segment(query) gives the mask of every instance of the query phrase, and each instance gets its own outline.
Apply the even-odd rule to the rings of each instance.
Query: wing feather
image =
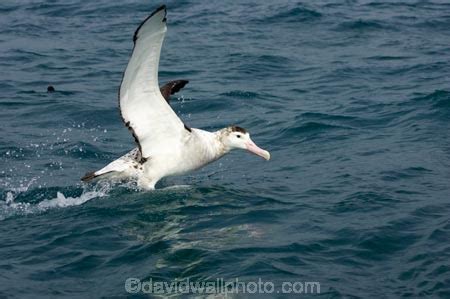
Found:
[[[134,35],[134,48],[123,77],[119,92],[119,101],[121,114],[124,122],[131,131],[139,147],[143,159],[149,158],[152,154],[178,144],[187,132],[183,123],[165,100],[160,91],[158,81],[158,68],[161,49],[166,30],[166,7],[163,5],[155,11],[140,24]]]

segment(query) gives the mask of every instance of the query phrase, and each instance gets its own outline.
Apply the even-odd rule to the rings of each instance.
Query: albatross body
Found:
[[[231,126],[215,132],[210,132],[200,129],[190,128],[184,124],[169,105],[170,96],[185,86],[188,81],[184,80],[172,81],[160,88],[158,82],[158,69],[160,53],[166,30],[166,6],[161,6],[142,22],[133,36],[134,46],[132,54],[123,76],[119,92],[119,102],[120,110],[123,121],[134,137],[138,147],[97,171],[88,173],[81,180],[88,181],[99,178],[137,179],[138,186],[144,189],[154,189],[155,184],[163,177],[183,174],[200,168],[220,158],[233,149],[244,149],[269,160],[270,154],[256,145],[251,139],[249,133],[243,128],[236,126]]]

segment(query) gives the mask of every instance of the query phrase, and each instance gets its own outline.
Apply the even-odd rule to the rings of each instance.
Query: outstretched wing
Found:
[[[134,48],[123,77],[119,92],[119,99],[120,109],[123,120],[132,133],[137,143],[143,159],[149,158],[152,154],[174,146],[178,146],[189,132],[161,94],[158,82],[158,68],[161,49],[166,30],[166,8],[163,4],[140,24],[134,35]]]

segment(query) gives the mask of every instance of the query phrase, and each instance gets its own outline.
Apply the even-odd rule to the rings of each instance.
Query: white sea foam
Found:
[[[78,197],[66,197],[62,192],[57,192],[56,198],[43,200],[44,201],[37,203],[37,207],[42,210],[59,207],[59,208],[80,205],[94,198],[103,197],[108,193],[102,190],[98,191],[85,191]]]
[[[103,184],[101,185],[97,185],[94,190],[90,190],[84,189],[81,195],[77,197],[66,196],[61,192],[58,191],[55,198],[47,199],[35,204],[23,202],[15,202],[15,200],[20,193],[28,191],[28,188],[19,188],[11,190],[7,192],[5,201],[0,201],[0,221],[16,215],[24,215],[41,212],[54,208],[61,208],[81,205],[92,199],[106,196],[111,189],[110,184]]]
[[[192,188],[192,186],[190,185],[175,185],[171,186],[165,187],[161,189],[158,190],[163,191],[184,190],[188,190]]]
[[[6,196],[4,200],[0,200],[0,221],[4,220],[11,217],[19,215],[25,215],[42,212],[50,209],[59,208],[63,208],[81,205],[95,198],[99,198],[107,196],[112,189],[118,187],[126,188],[130,190],[137,190],[135,182],[130,181],[124,182],[117,182],[103,181],[99,182],[94,186],[85,187],[79,196],[73,197],[64,195],[63,192],[57,191],[56,197],[43,200],[37,203],[17,202],[16,200],[19,195],[29,191],[34,180],[31,181],[16,188],[11,188],[6,192]],[[189,190],[193,187],[189,185],[175,185],[151,191],[154,192],[184,192]]]

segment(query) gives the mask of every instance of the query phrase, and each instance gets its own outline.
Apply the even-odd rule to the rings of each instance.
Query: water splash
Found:
[[[50,209],[59,208],[64,208],[72,206],[77,206],[83,204],[92,199],[104,197],[108,195],[112,188],[110,184],[105,183],[96,185],[93,190],[90,190],[86,187],[83,188],[82,193],[78,196],[67,196],[62,193],[64,192],[57,191],[56,197],[43,200],[37,203],[34,203],[15,201],[20,194],[28,191],[31,182],[27,187],[14,189],[6,192],[6,196],[5,201],[0,201],[0,222],[11,217],[44,212]]]

